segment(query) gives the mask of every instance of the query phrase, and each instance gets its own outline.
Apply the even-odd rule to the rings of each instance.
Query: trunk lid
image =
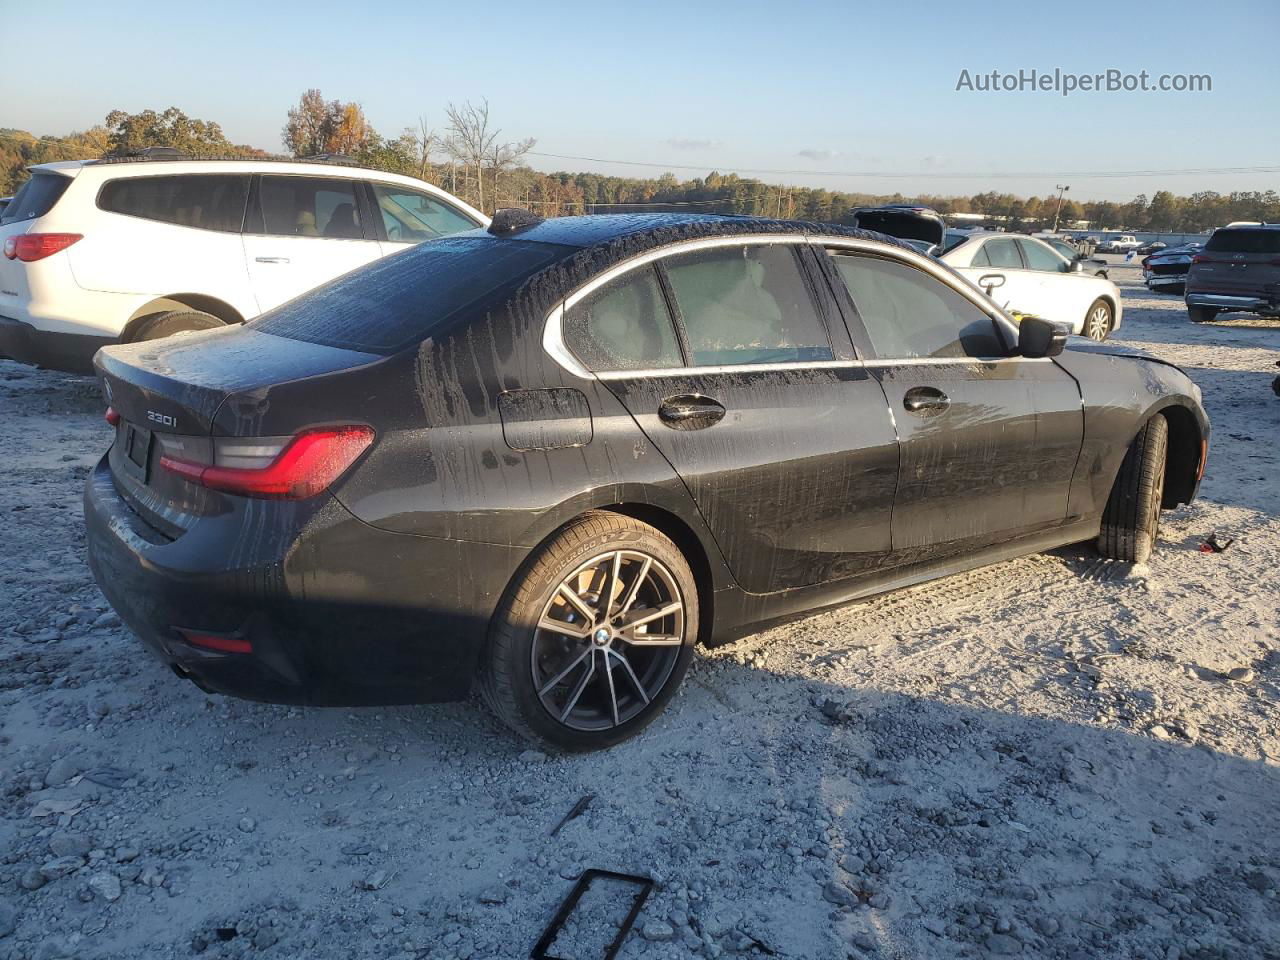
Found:
[[[946,233],[946,224],[942,217],[928,207],[906,206],[886,206],[859,209],[854,212],[854,225],[859,228],[879,232],[898,239],[923,241],[935,246],[942,246]]]
[[[263,396],[272,387],[364,366],[384,358],[349,350],[280,338],[238,326],[101,349],[93,360],[108,404],[119,417],[109,461],[118,492],[146,521],[171,539],[181,535],[197,518],[218,509],[221,495],[189,482],[159,465],[161,455],[191,460],[211,459],[214,434],[225,435],[230,432],[217,426],[216,413],[230,397]]]

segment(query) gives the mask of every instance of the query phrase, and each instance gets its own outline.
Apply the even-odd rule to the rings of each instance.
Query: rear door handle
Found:
[[[699,395],[688,394],[666,398],[659,407],[658,416],[666,426],[680,430],[702,429],[713,425],[722,419],[726,413],[725,407],[712,398]]]
[[[287,257],[271,256],[259,256],[255,258],[255,262],[266,264],[286,264],[290,263],[290,259]]]
[[[946,409],[950,403],[949,397],[939,389],[933,387],[921,386],[909,390],[904,394],[903,405],[907,411],[927,415],[939,413]]]

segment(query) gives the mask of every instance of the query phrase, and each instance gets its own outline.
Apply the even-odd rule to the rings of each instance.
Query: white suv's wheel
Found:
[[[226,325],[219,319],[209,314],[193,310],[177,310],[156,314],[143,318],[133,330],[130,341],[135,342],[154,340],[159,339],[183,332],[190,332],[218,328]]]

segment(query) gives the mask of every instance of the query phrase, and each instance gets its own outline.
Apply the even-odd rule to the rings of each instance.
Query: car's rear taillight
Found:
[[[1202,254],[1198,254],[1192,257],[1191,263],[1194,264],[1211,263],[1215,262],[1212,257]]]
[[[287,438],[217,438],[213,439],[212,464],[165,455],[160,458],[161,466],[191,482],[213,489],[249,497],[291,499],[305,499],[324,491],[344,473],[373,442],[375,435],[371,427],[362,424],[309,430]]]
[[[107,406],[104,416],[107,423],[113,427],[117,427],[120,422],[121,416],[112,406]]]
[[[7,259],[27,262],[38,261],[64,250],[83,238],[82,234],[62,233],[31,233],[23,235],[8,237],[4,245],[4,254]]]

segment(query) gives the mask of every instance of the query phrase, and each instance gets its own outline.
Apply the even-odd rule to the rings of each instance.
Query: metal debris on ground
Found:
[[[569,960],[551,955],[547,952],[556,939],[575,908],[595,880],[601,879],[636,885],[637,889],[631,907],[620,925],[617,933],[603,955],[602,960],[614,960],[637,918],[654,885],[653,879],[649,877],[630,875],[592,868],[583,871],[557,912],[543,932],[530,954],[531,960]],[[589,801],[589,796],[583,799]]]
[[[579,799],[571,809],[552,830],[550,836],[556,836],[559,832],[566,824],[580,816],[586,811],[595,796],[588,794]]]
[[[1227,550],[1234,542],[1234,538],[1225,537],[1214,531],[1200,546],[1200,552],[1205,553],[1221,553]]]

